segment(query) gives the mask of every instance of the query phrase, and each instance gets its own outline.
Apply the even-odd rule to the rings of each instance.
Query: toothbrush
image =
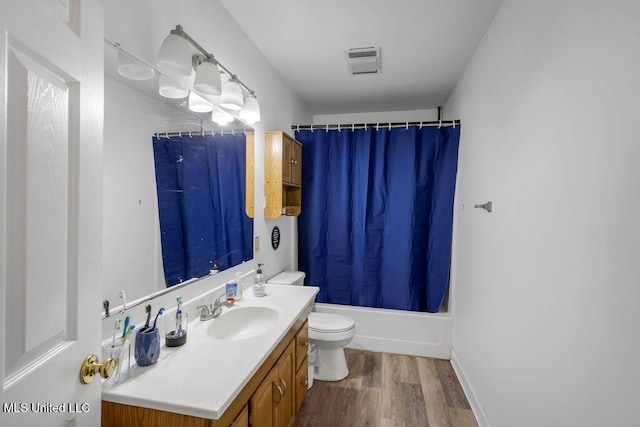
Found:
[[[114,325],[113,335],[112,336],[111,353],[110,357],[113,357],[113,350],[115,347],[115,341],[116,335],[119,329],[122,325],[121,319],[117,319]]]
[[[145,330],[149,328],[150,319],[152,307],[149,303],[147,306],[146,304],[145,310],[147,314],[147,317],[146,322],[143,328],[143,330]]]
[[[174,334],[175,337],[181,337],[182,335],[182,313],[181,306],[183,302],[182,297],[178,296],[177,299],[176,323],[176,328]]]
[[[165,309],[164,307],[161,307],[156,316],[154,320],[153,326],[152,330],[156,330],[156,325],[158,317],[162,315]]]
[[[126,342],[129,336],[133,331],[135,329],[135,325],[131,325],[127,328],[126,329],[124,335],[123,333],[122,344],[124,345]]]
[[[126,296],[124,291],[123,290],[118,292],[118,297],[122,299],[123,300],[123,304],[121,309],[121,313],[124,313],[127,308],[126,303]]]
[[[126,334],[127,334],[128,329],[130,320],[130,318],[131,317],[127,316],[125,318],[124,326],[122,334],[123,343],[124,343],[124,339]]]
[[[126,344],[129,336],[135,328],[135,325],[130,325],[124,329],[122,340],[122,347]],[[122,369],[119,365],[120,365],[121,361],[119,356],[116,361],[116,366],[114,382],[117,384],[120,379],[120,373]],[[129,353],[121,349],[118,354],[122,356],[128,362],[127,357]]]

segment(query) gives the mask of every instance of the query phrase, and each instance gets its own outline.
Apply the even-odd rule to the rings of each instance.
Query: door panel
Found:
[[[79,367],[88,354],[100,354],[100,314],[102,201],[103,27],[102,3],[98,0],[74,0],[4,0],[0,17],[0,172],[0,249],[0,357],[1,397],[0,425],[54,426],[59,425],[100,425],[100,379],[89,385],[80,385]]]

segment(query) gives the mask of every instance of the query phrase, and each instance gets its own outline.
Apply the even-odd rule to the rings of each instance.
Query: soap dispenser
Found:
[[[259,263],[258,265],[257,274],[254,285],[253,286],[253,293],[255,297],[262,297],[266,295],[265,286],[265,282],[261,267],[263,264]]]
[[[242,272],[236,272],[235,275],[235,280],[237,284],[237,290],[236,301],[241,300],[243,296],[242,276]]]

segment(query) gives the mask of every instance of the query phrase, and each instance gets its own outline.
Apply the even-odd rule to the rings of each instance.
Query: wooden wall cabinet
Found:
[[[284,214],[288,216],[296,216],[300,214],[301,210],[302,148],[302,144],[284,132],[280,131],[265,132],[265,190],[266,204],[264,214],[265,218],[277,218]]]

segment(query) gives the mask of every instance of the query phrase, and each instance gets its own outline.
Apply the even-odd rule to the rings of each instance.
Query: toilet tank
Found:
[[[300,271],[294,271],[288,270],[280,273],[267,281],[267,284],[286,285],[303,285],[306,274]]]

